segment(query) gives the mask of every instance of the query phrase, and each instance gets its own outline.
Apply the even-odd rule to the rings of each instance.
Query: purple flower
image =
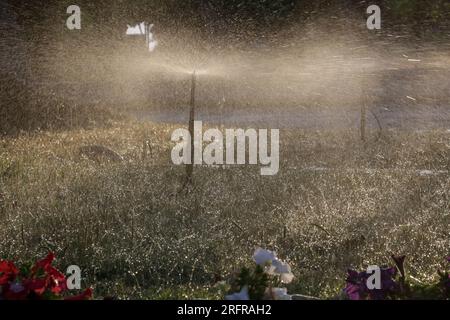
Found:
[[[397,272],[396,268],[380,268],[380,278],[381,289],[369,289],[367,285],[368,279],[373,275],[367,271],[359,272],[352,270],[348,270],[348,275],[346,281],[346,286],[344,290],[350,300],[383,300],[394,294],[398,291],[399,287],[395,279]]]
[[[405,273],[404,264],[406,256],[397,256],[393,255],[391,256],[395,263],[397,268],[400,273],[402,278],[405,278]]]
[[[361,280],[361,274],[354,270],[349,269],[348,272],[348,276],[346,281],[347,283],[346,287],[344,290],[350,300],[362,300],[364,295],[365,295],[364,289],[364,285],[362,285]]]
[[[381,289],[377,290],[378,289],[370,290],[369,295],[371,300],[384,300],[389,296],[397,292],[399,286],[394,279],[397,273],[397,269],[394,267],[389,268],[381,268]]]
[[[348,283],[344,291],[346,291],[345,292],[350,300],[363,300],[362,296],[363,296],[361,292],[360,291],[360,286],[356,284],[352,284]]]

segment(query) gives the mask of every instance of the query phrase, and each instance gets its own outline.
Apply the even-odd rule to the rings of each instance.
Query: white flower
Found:
[[[232,300],[236,301],[241,300],[250,300],[248,293],[248,287],[246,286],[242,288],[242,290],[238,293],[234,293],[226,296],[225,299],[226,300]]]
[[[287,273],[291,273],[291,269],[289,265],[287,263],[280,260],[276,260],[272,262],[272,266],[274,267],[274,272],[280,274]]]
[[[291,283],[293,281],[294,277],[295,276],[291,273],[284,273],[280,275],[281,281],[282,283],[287,284]]]
[[[282,282],[287,284],[292,282],[294,276],[291,271],[291,268],[288,263],[282,261],[278,259],[275,252],[267,250],[261,248],[257,248],[254,254],[253,258],[257,265],[266,266],[266,272],[271,275],[276,274],[280,275],[280,278]],[[268,266],[266,265],[271,264]]]
[[[282,282],[287,284],[292,282],[294,276],[291,271],[291,267],[285,262],[278,260],[272,262],[272,268],[274,273],[279,274]]]
[[[271,291],[272,295],[275,300],[292,300],[292,296],[287,294],[287,289],[285,288],[272,288]]]
[[[257,248],[253,256],[253,258],[256,264],[261,266],[265,266],[266,264],[271,263],[275,260],[277,259],[276,254],[275,252],[267,250],[261,248]]]

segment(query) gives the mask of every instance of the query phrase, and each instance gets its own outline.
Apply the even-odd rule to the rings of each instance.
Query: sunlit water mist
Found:
[[[383,127],[426,128],[449,126],[449,107],[442,104],[446,96],[444,83],[448,83],[449,70],[441,67],[442,61],[435,55],[421,55],[421,59],[411,59],[411,53],[405,48],[397,48],[398,55],[389,55],[370,52],[369,47],[337,48],[317,45],[306,50],[247,55],[233,53],[221,55],[219,59],[214,55],[197,70],[195,65],[183,66],[168,61],[160,62],[156,59],[149,58],[147,71],[151,74],[162,73],[169,77],[183,79],[187,82],[194,69],[199,77],[198,100],[199,110],[197,116],[206,121],[219,124],[237,124],[241,125],[312,128],[338,128],[358,127],[360,123],[360,107],[365,104],[368,108],[368,128],[378,128],[380,122]],[[153,112],[150,107],[143,118],[156,121],[185,123],[187,119],[187,109],[167,109],[163,112]],[[186,97],[177,104],[186,105]],[[171,83],[175,87],[182,87],[176,83]]]
[[[262,51],[253,48],[246,51],[229,49],[225,50],[203,50],[181,43],[177,46],[167,47],[163,41],[155,52],[142,55],[130,49],[133,45],[124,43],[121,50],[111,51],[107,45],[85,43],[85,51],[75,56],[55,55],[41,58],[53,62],[52,74],[61,83],[70,83],[61,90],[65,98],[74,92],[78,103],[102,103],[120,108],[136,107],[145,111],[151,121],[156,111],[164,110],[162,121],[184,121],[184,113],[188,111],[190,75],[195,71],[198,76],[197,100],[199,115],[217,121],[245,122],[250,125],[263,119],[265,123],[278,126],[322,127],[337,124],[343,127],[358,124],[358,113],[362,104],[370,106],[386,126],[401,123],[405,114],[410,118],[421,118],[437,124],[436,113],[445,119],[448,112],[448,85],[449,74],[447,53],[436,50],[417,52],[403,45],[392,46],[390,52],[385,52],[382,46],[371,47],[366,41],[350,38],[345,41],[332,42],[318,39],[287,48],[277,47]],[[369,113],[369,125],[376,125],[374,117]],[[444,111],[431,110],[430,106],[443,107]],[[407,120],[405,125],[416,125]]]

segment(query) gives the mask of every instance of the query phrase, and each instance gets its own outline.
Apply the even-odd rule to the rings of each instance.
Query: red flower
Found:
[[[11,281],[12,281],[18,276],[19,272],[17,268],[12,262],[8,261],[0,261],[0,286],[4,285]]]
[[[3,288],[3,295],[4,299],[9,300],[24,300],[28,297],[29,291],[25,286],[19,283],[15,283],[6,284]]]
[[[36,262],[29,273],[25,274],[20,273],[19,269],[11,262],[7,261],[0,261],[0,299],[13,300],[40,299],[63,299],[62,295],[67,289],[67,283],[65,275],[51,265],[56,257],[51,251],[45,258]],[[93,290],[89,288],[80,295],[66,298],[66,300],[88,300],[92,299]]]
[[[44,279],[35,280],[32,285],[38,286],[34,291],[36,294],[41,295],[48,289],[55,294],[59,294],[66,290],[67,288],[65,275],[52,266],[55,256],[51,251],[47,256],[47,257],[37,262],[32,269],[32,278],[41,271],[45,272]]]
[[[51,266],[47,268],[47,272],[50,288],[51,286],[51,291],[56,294],[59,294],[66,290],[67,290],[67,283],[65,275],[60,272],[55,268]]]
[[[46,290],[48,282],[47,279],[29,279],[25,281],[25,285],[29,290],[33,292],[38,296],[40,296],[44,294]]]
[[[87,288],[82,294],[76,296],[70,297],[65,298],[64,300],[71,301],[79,301],[90,300],[92,299],[93,291],[91,288]]]
[[[40,270],[47,271],[48,268],[52,266],[51,265],[53,261],[55,258],[54,254],[51,251],[47,256],[47,257],[37,262],[33,268],[32,269],[32,273],[33,275],[37,273]]]

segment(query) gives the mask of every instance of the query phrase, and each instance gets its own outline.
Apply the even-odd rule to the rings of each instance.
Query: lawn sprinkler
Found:
[[[187,177],[187,182],[190,183],[192,182],[192,178],[194,165],[194,133],[195,111],[195,102],[196,102],[195,98],[196,90],[197,74],[195,70],[192,72],[191,81],[191,93],[190,102],[189,125],[189,130],[191,137],[191,163],[187,165],[187,172],[186,170]]]

